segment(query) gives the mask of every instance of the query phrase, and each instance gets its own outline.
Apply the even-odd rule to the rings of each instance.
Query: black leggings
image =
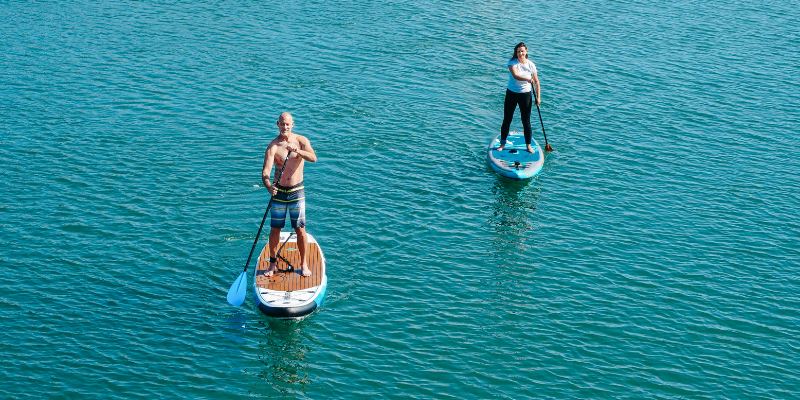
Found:
[[[509,133],[510,125],[517,105],[519,105],[524,132],[525,141],[527,145],[531,144],[532,135],[530,119],[532,107],[532,92],[517,93],[507,89],[504,104],[504,117],[501,128],[501,134],[500,143],[504,146]]]

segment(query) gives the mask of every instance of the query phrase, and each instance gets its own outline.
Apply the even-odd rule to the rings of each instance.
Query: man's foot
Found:
[[[267,277],[271,277],[277,270],[277,265],[274,263],[270,263],[268,268],[263,275]]]
[[[527,145],[526,151],[530,153],[534,153],[534,150],[531,145]]]
[[[304,277],[308,277],[312,275],[312,273],[311,269],[306,266],[302,266],[301,269],[301,275]]]

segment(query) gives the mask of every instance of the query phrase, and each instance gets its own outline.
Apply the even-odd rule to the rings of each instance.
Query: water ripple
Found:
[[[798,160],[790,151],[798,146],[797,37],[789,28],[798,14],[787,5],[621,2],[612,6],[548,3],[515,14],[496,4],[353,3],[218,4],[12,4],[0,10],[4,63],[0,70],[0,180],[0,285],[2,397],[201,398],[257,397],[348,398],[399,396],[419,398],[797,398],[798,304]],[[300,323],[267,321],[251,304],[235,311],[223,301],[228,286],[242,269],[268,200],[259,178],[264,147],[275,133],[274,118],[284,109],[295,113],[296,130],[310,137],[321,161],[307,166],[308,228],[321,243],[328,260],[330,287],[326,306]],[[541,176],[528,182],[506,182],[485,167],[484,146],[499,129],[509,51],[520,40],[526,41],[542,77],[542,118],[555,152],[548,155]],[[534,114],[534,135],[541,141],[538,114]]]

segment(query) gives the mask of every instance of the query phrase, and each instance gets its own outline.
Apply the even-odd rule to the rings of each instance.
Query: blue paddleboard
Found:
[[[487,152],[487,162],[495,172],[502,176],[513,179],[527,179],[531,178],[540,172],[544,162],[544,158],[542,150],[538,143],[533,138],[531,145],[534,150],[534,153],[529,153],[526,149],[525,139],[523,134],[519,132],[510,132],[506,142],[505,148],[501,151],[497,150],[500,144],[499,134],[493,138],[488,147]]]

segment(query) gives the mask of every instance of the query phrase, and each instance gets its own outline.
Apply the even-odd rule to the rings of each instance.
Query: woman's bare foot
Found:
[[[312,275],[312,273],[311,269],[304,265],[304,266],[301,267],[301,275],[304,277],[308,277]]]
[[[526,147],[527,152],[532,153],[534,153],[534,150],[531,145],[527,145],[527,149]]]
[[[504,149],[504,145],[502,145],[498,147],[495,149],[498,151],[503,151]]]

